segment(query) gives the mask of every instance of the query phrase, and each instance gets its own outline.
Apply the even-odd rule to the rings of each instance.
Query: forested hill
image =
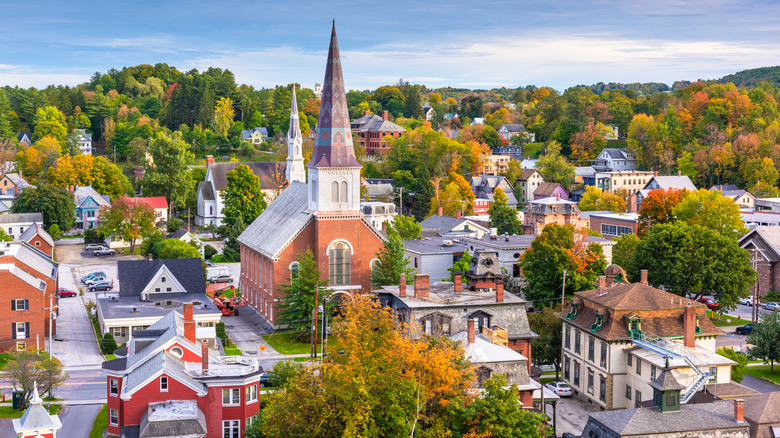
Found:
[[[744,88],[748,88],[756,86],[758,83],[766,81],[772,83],[777,86],[780,85],[780,66],[776,66],[772,67],[764,67],[746,70],[741,71],[724,77],[713,82],[724,84],[733,82],[737,87]]]

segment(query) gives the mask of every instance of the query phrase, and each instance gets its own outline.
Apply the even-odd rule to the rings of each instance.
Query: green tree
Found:
[[[739,207],[733,200],[722,195],[719,191],[700,189],[693,192],[687,192],[673,211],[673,215],[679,220],[691,225],[701,225],[711,229],[725,236],[735,240],[744,235],[747,231],[741,218]]]
[[[490,221],[490,227],[496,227],[499,234],[522,234],[522,226],[517,216],[517,209],[507,206],[507,198],[503,190],[498,186],[494,191],[494,198],[488,210]]]
[[[288,382],[293,380],[299,376],[303,371],[303,366],[301,363],[290,360],[283,360],[275,363],[272,369],[269,373],[269,381],[272,387],[283,388]]]
[[[57,224],[53,224],[48,228],[48,233],[54,241],[58,240],[62,236],[62,232]]]
[[[75,202],[73,194],[66,189],[47,184],[41,184],[36,187],[30,187],[18,194],[12,208],[12,213],[25,213],[42,212],[44,221],[44,227],[51,227],[55,225],[61,230],[71,230],[75,225]]]
[[[405,256],[405,246],[399,234],[392,228],[388,228],[387,233],[387,237],[382,248],[377,253],[378,260],[374,265],[372,272],[372,286],[377,287],[394,284],[398,284],[399,279],[401,274],[405,274],[407,278],[412,278],[415,272],[414,267],[409,267],[410,259]]]
[[[570,293],[582,290],[591,289],[598,276],[602,275],[606,266],[606,262],[601,245],[594,242],[588,242],[588,235],[576,232],[572,224],[560,225],[553,223],[546,226],[520,258],[519,264],[528,283],[525,292],[527,298],[531,300],[559,299],[563,277],[563,271],[567,270],[566,291]]]
[[[390,228],[399,235],[402,240],[412,240],[419,239],[422,232],[422,226],[417,222],[413,216],[404,216],[400,214],[394,216],[392,222],[386,222],[386,227],[389,233]]]
[[[326,288],[328,282],[322,279],[322,274],[318,268],[317,263],[311,250],[307,250],[297,256],[298,269],[291,272],[287,283],[279,285],[283,291],[278,316],[280,324],[301,330],[311,327],[312,310],[314,309],[316,295],[321,301],[330,293]]]
[[[536,364],[543,365],[554,365],[556,372],[556,380],[558,380],[561,364],[562,328],[562,320],[556,316],[555,312],[560,309],[560,305],[546,305],[541,312],[533,312],[528,314],[528,321],[532,331],[540,336],[532,340],[532,345],[533,357]]]
[[[633,281],[637,280],[641,269],[648,269],[648,280],[651,284],[682,296],[690,296],[696,299],[713,292],[722,309],[733,309],[738,303],[738,299],[749,295],[749,289],[754,283],[756,274],[751,265],[749,253],[744,249],[740,248],[736,240],[699,225],[689,225],[683,222],[675,222],[655,225],[645,238],[638,244],[635,255],[628,269],[629,278]]]
[[[156,219],[154,209],[148,204],[141,202],[137,202],[134,198],[122,197],[113,202],[111,206],[102,208],[99,213],[100,227],[101,232],[108,236],[119,236],[126,241],[130,243],[130,251],[133,252],[137,241],[150,236],[156,231],[155,222]]]
[[[170,136],[160,133],[151,143],[148,150],[153,160],[153,164],[148,164],[144,178],[144,194],[151,196],[165,196],[168,202],[171,214],[174,207],[184,207],[188,192],[192,185],[189,165],[193,162],[194,156],[189,150],[189,146],[184,142],[180,133],[174,132]]]
[[[53,397],[53,390],[68,379],[69,375],[63,372],[62,364],[55,358],[45,357],[39,364],[41,378],[40,383],[43,390],[47,393],[49,397]]]
[[[736,362],[737,363],[731,366],[731,379],[738,383],[742,381],[744,376],[744,372],[747,367],[748,361],[748,356],[731,348],[724,348],[717,349],[718,354]]]
[[[242,164],[227,173],[227,186],[223,192],[224,206],[222,212],[225,217],[225,223],[229,225],[233,225],[239,216],[245,224],[250,224],[264,211],[267,206],[264,193],[262,191],[259,178],[254,174],[248,166]]]
[[[68,130],[63,113],[55,107],[51,106],[46,106],[37,109],[35,116],[35,135],[36,139],[41,139],[46,136],[50,136],[56,140],[62,153],[62,148],[67,144],[67,138]]]
[[[112,354],[117,348],[117,344],[113,336],[110,332],[106,332],[103,336],[101,340],[101,350],[105,355]]]
[[[55,359],[46,358],[34,349],[28,349],[11,353],[9,359],[4,367],[5,379],[9,381],[13,387],[22,391],[20,406],[22,411],[28,407],[36,382],[40,383],[44,392],[48,391],[50,396],[53,389],[64,382],[68,375],[63,373],[61,364]]]
[[[237,239],[246,228],[243,218],[239,216],[235,221],[235,223],[231,226],[225,225],[227,232],[225,236],[225,244],[223,250],[224,257],[231,261],[237,262],[240,261],[240,245]]]
[[[542,176],[548,182],[556,182],[560,184],[567,190],[571,187],[575,179],[575,167],[566,160],[560,153],[560,144],[556,142],[551,142],[547,147],[547,153],[539,158],[536,163],[536,168]]]
[[[631,233],[632,234],[625,234],[619,237],[615,238],[615,244],[612,251],[612,263],[620,266],[628,272],[640,241],[639,237],[635,234]]]
[[[773,374],[774,362],[780,360],[780,315],[776,312],[769,312],[760,314],[760,320],[759,324],[754,325],[754,331],[747,337],[747,343],[754,346],[747,351],[749,358],[762,360],[766,363],[770,363],[770,369]]]
[[[166,239],[156,246],[157,258],[162,259],[201,258],[200,253],[195,246],[187,242],[177,239]]]

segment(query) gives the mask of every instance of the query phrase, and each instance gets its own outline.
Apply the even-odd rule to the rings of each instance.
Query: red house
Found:
[[[138,437],[165,436],[165,431],[176,431],[176,436],[215,438],[238,438],[259,412],[258,393],[260,376],[263,372],[256,359],[239,356],[220,356],[205,343],[195,342],[196,323],[193,318],[193,304],[185,304],[183,316],[174,310],[147,329],[135,331],[124,356],[102,363],[107,373],[108,436]]]

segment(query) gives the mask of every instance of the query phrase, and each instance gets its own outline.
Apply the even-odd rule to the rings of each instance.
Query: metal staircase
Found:
[[[635,345],[665,357],[674,358],[682,358],[685,362],[696,374],[689,378],[687,382],[679,382],[686,386],[680,396],[680,400],[681,404],[685,404],[711,379],[716,378],[712,373],[702,370],[705,364],[701,363],[695,353],[689,348],[680,343],[649,334],[640,332],[632,331],[631,336]]]

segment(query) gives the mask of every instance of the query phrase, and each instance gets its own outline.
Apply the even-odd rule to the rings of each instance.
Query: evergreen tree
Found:
[[[766,363],[770,363],[770,369],[772,374],[774,363],[780,359],[780,315],[776,312],[768,312],[760,315],[760,324],[753,324],[754,330],[747,338],[747,343],[754,346],[748,350],[748,356],[753,359],[758,359],[762,360]]]
[[[398,284],[399,279],[401,274],[405,274],[408,279],[414,276],[415,269],[408,266],[411,260],[405,256],[405,247],[401,238],[397,231],[392,228],[387,228],[387,238],[382,249],[377,252],[378,261],[373,268],[372,273],[372,285],[375,287],[394,284]]]
[[[494,194],[494,198],[488,211],[490,219],[490,227],[496,227],[499,234],[522,234],[522,226],[517,217],[517,210],[507,205],[507,198],[504,191],[500,187],[495,189]]]
[[[412,207],[412,213],[417,221],[421,221],[427,217],[430,209],[431,200],[434,196],[434,187],[431,181],[430,174],[425,166],[422,168],[417,179],[414,197],[415,201]]]
[[[227,230],[224,248],[223,249],[223,255],[229,259],[236,262],[240,261],[240,246],[237,239],[246,228],[246,226],[241,216],[238,216],[232,226],[227,226]]]
[[[298,255],[298,269],[291,271],[288,283],[280,285],[283,292],[280,302],[279,324],[302,330],[311,326],[311,317],[315,304],[315,298],[318,294],[320,300],[330,292],[322,288],[327,286],[328,282],[322,279],[322,274],[318,268],[317,263],[311,250],[307,249],[304,253]]]

